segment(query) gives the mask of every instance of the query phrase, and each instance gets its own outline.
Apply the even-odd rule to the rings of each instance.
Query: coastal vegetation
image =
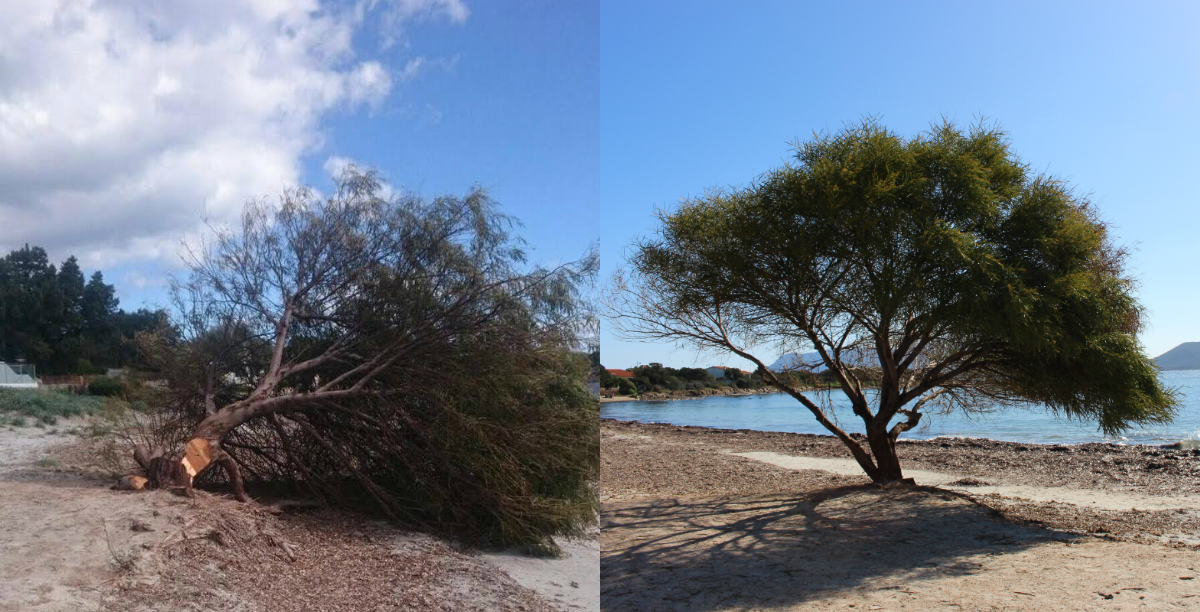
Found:
[[[728,390],[761,391],[765,389],[776,390],[765,382],[761,371],[749,372],[730,367],[692,368],[673,368],[657,362],[642,366],[631,367],[624,370],[601,370],[599,375],[601,387],[626,396],[637,396],[642,393],[664,394],[668,397],[694,397],[700,391],[721,391]],[[836,382],[830,372],[813,372],[805,370],[782,371],[774,374],[795,388],[820,389],[828,388]]]
[[[44,425],[55,425],[58,419],[99,414],[105,404],[103,398],[84,395],[23,389],[0,389],[0,425],[11,425],[22,426],[37,423]]]
[[[895,441],[933,409],[984,412],[1021,404],[1035,404],[1068,417],[1096,422],[1102,432],[1113,435],[1135,425],[1169,422],[1178,402],[1176,391],[1165,388],[1137,339],[1145,313],[1134,294],[1134,281],[1126,271],[1127,251],[1114,244],[1096,208],[1062,179],[1034,172],[1014,152],[1003,130],[980,123],[964,130],[946,121],[915,137],[905,138],[869,119],[834,133],[822,133],[795,147],[795,161],[762,175],[746,188],[715,190],[660,213],[658,234],[635,243],[626,268],[615,275],[605,310],[621,334],[632,339],[665,340],[700,350],[731,352],[758,365],[764,382],[790,394],[848,449],[871,480],[882,484],[903,479]],[[816,353],[819,358],[802,367],[825,367],[849,400],[867,436],[853,436],[787,378],[765,367],[763,351]]]

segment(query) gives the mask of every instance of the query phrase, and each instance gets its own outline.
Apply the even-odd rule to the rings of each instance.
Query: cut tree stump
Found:
[[[160,447],[150,450],[140,444],[135,447],[134,458],[145,471],[147,477],[136,490],[148,488],[173,489],[181,489],[186,496],[191,497],[194,479],[213,464],[218,462],[225,470],[238,500],[244,502],[250,501],[244,490],[244,486],[237,463],[226,453],[210,440],[203,437],[195,437],[188,441],[182,452],[171,456],[166,456]],[[142,477],[128,476],[121,479],[115,488],[126,488],[123,484],[128,479]]]
[[[182,463],[190,478],[193,479],[212,463],[214,455],[212,445],[208,440],[201,438],[194,438],[185,445]]]

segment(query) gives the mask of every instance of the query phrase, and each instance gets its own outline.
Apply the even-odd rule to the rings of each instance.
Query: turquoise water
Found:
[[[1200,440],[1200,370],[1162,372],[1160,376],[1166,385],[1181,390],[1182,403],[1175,421],[1167,425],[1132,430],[1119,437],[1105,437],[1091,424],[1060,418],[1038,408],[1004,410],[988,414],[967,416],[959,413],[946,415],[926,414],[918,428],[902,435],[902,439],[928,439],[941,436],[976,437],[1015,442],[1049,444],[1070,444],[1090,442],[1111,442],[1131,444],[1161,444],[1186,440]],[[713,397],[691,400],[663,401],[636,401],[602,404],[601,416],[606,418],[722,428],[821,434],[829,433],[814,420],[811,413],[794,399],[783,394],[730,397]],[[844,395],[838,392],[806,394],[819,404],[833,406],[832,415],[849,432],[862,431],[862,421],[852,414]]]

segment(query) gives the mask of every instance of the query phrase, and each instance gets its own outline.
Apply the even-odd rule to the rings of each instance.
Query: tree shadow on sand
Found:
[[[603,514],[601,574],[602,600],[604,610],[713,610],[730,608],[786,606],[830,597],[841,591],[860,589],[920,590],[922,580],[981,572],[981,556],[1014,552],[1049,541],[1069,541],[1081,537],[1011,522],[957,494],[930,488],[886,489],[871,486],[836,489],[817,496],[764,495],[714,498],[651,498],[606,502]]]

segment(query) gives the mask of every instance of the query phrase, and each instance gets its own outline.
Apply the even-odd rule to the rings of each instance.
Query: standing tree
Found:
[[[238,497],[246,500],[241,473],[264,481],[297,483],[326,499],[365,498],[390,517],[438,525],[493,540],[545,546],[548,534],[576,532],[594,517],[596,502],[591,483],[598,465],[598,405],[585,386],[589,361],[577,353],[577,333],[588,328],[588,311],[579,300],[580,285],[594,276],[595,256],[552,269],[526,268],[520,245],[506,234],[510,223],[481,191],[427,202],[408,196],[388,200],[374,175],[351,173],[342,178],[333,194],[322,198],[303,188],[284,192],[279,206],[249,203],[238,232],[225,232],[190,259],[190,277],[174,286],[179,339],[144,335],[142,343],[171,380],[174,410],[183,426],[174,450],[139,447],[135,455],[155,487],[187,487],[211,465],[222,465]]]
[[[59,372],[68,372],[77,367],[81,356],[81,336],[83,328],[82,306],[85,287],[83,274],[74,255],[69,257],[63,263],[58,272],[57,281],[62,297],[62,305],[59,330],[55,340],[55,352],[48,371]]]
[[[659,235],[636,244],[627,271],[616,274],[607,312],[627,338],[674,341],[694,348],[729,351],[757,363],[765,381],[794,397],[844,443],[872,481],[883,483],[903,479],[895,448],[898,435],[915,427],[932,401],[946,409],[980,410],[1036,402],[1061,415],[1098,421],[1100,430],[1111,435],[1136,424],[1168,422],[1173,416],[1177,395],[1162,385],[1137,339],[1144,315],[1124,268],[1127,252],[1114,246],[1092,205],[1060,180],[1033,172],[1014,155],[1002,130],[979,125],[964,133],[948,122],[907,140],[869,120],[831,135],[822,133],[796,148],[796,162],[770,172],[745,190],[715,191],[661,214]],[[813,350],[820,358],[800,367],[826,366],[866,429],[866,449],[785,376],[770,372],[754,351],[769,347],[783,352]]]

